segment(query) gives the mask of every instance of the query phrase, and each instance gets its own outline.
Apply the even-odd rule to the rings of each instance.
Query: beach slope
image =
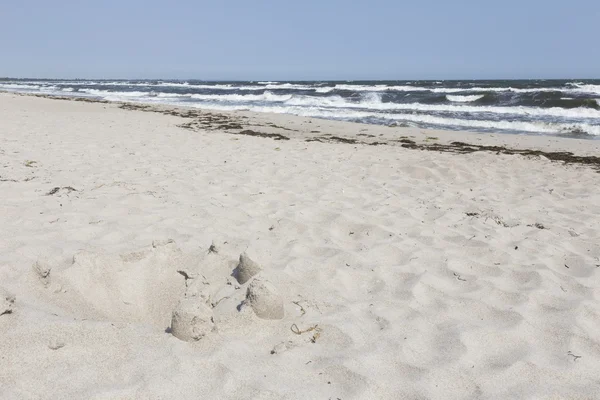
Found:
[[[280,115],[215,112],[99,102],[61,100],[2,93],[0,105],[0,399],[82,398],[97,399],[589,399],[600,398],[600,204],[599,141],[553,137],[480,134],[365,125]]]

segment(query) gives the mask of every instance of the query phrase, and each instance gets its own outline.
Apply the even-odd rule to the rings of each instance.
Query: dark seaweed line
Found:
[[[416,142],[406,139],[402,139],[402,147],[410,149],[466,154],[483,151],[492,152],[496,154],[531,156],[542,156],[552,161],[562,162],[566,164],[576,164],[590,166],[600,173],[600,157],[596,156],[577,156],[570,152],[547,152],[539,150],[525,149],[515,149],[502,146],[492,146],[478,145],[455,141],[448,144],[417,144]]]
[[[478,145],[455,141],[448,144],[432,143],[434,144],[417,143],[409,139],[402,139],[388,142],[382,141],[365,142],[358,139],[327,135],[304,139],[308,142],[335,143],[362,145],[392,145],[399,141],[404,149],[433,151],[460,154],[466,154],[484,151],[497,154],[531,156],[542,156],[552,161],[567,164],[588,166],[600,173],[600,156],[577,156],[570,152],[547,152],[539,150],[525,149],[515,149],[502,146],[492,146]],[[229,117],[219,114],[202,114],[198,111],[184,114],[174,110],[168,111],[157,110],[144,106],[132,106],[125,104],[121,108],[136,109],[145,108],[144,111],[154,111],[172,115],[199,118],[194,125],[194,121],[179,126],[193,130],[195,124],[197,128],[228,129],[241,129],[243,128]],[[289,138],[279,134],[263,133],[250,130],[244,130],[240,132],[227,132],[231,134],[271,138],[275,140],[289,140]],[[214,127],[213,122],[220,122],[225,124]]]

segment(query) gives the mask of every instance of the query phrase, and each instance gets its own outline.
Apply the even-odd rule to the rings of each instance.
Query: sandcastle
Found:
[[[268,281],[259,279],[256,279],[248,286],[245,303],[250,306],[251,306],[254,312],[259,318],[266,319],[282,319],[284,316],[284,310],[283,301],[276,288]]]
[[[234,275],[240,284],[244,284],[261,271],[262,269],[260,265],[254,261],[244,252],[240,256],[238,265],[234,271]]]
[[[212,309],[204,302],[199,298],[183,298],[179,303],[173,312],[171,324],[171,333],[176,337],[185,341],[198,341],[214,330],[215,328]]]

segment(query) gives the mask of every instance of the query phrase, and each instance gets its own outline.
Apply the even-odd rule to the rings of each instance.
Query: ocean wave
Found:
[[[170,99],[178,99],[187,98],[207,102],[236,102],[240,103],[257,102],[283,102],[291,99],[294,96],[290,94],[284,95],[278,95],[268,91],[261,94],[208,94],[186,93],[173,93],[149,91],[150,92],[134,91],[115,91],[100,89],[92,89],[86,88],[84,89],[79,89],[79,93],[84,93],[95,96],[105,98],[109,97],[117,101],[121,100],[125,101],[131,98],[147,99],[147,98]]]
[[[446,99],[453,102],[473,102],[481,99],[486,96],[484,95],[466,95],[462,96],[458,95],[445,95]]]
[[[22,89],[29,90],[36,90],[40,88],[40,85],[22,84],[12,84],[8,83],[10,84],[0,84],[0,88],[2,89],[17,90],[24,90]]]
[[[273,81],[262,81],[255,83],[238,84],[228,83],[191,83],[187,81],[89,81],[81,80],[55,81],[49,80],[45,81],[31,81],[25,80],[20,82],[0,83],[0,88],[11,89],[29,89],[34,90],[46,86],[99,86],[163,88],[184,88],[204,90],[247,91],[272,90],[285,90],[314,91],[318,93],[327,93],[337,90],[359,92],[427,92],[444,94],[471,93],[483,94],[488,93],[523,93],[560,92],[568,94],[600,95],[600,85],[580,82],[566,82],[564,86],[546,87],[515,88],[508,86],[498,86],[440,87],[439,83],[435,82],[435,86],[427,87],[408,84],[400,85],[378,84],[368,85],[357,83],[348,83],[323,86],[323,83],[317,82],[313,84],[303,84],[288,82],[284,83]]]
[[[401,92],[419,92],[446,93],[453,93],[486,92],[521,92],[525,93],[529,92],[552,91],[560,91],[560,89],[548,88],[527,88],[523,89],[508,87],[475,87],[461,88],[427,87],[404,85],[397,86],[383,85],[366,85],[344,84],[339,84],[334,87],[337,90],[355,91],[360,92],[364,91],[381,92],[392,92],[396,91]]]
[[[415,122],[425,123],[433,125],[446,126],[454,126],[463,129],[470,129],[503,130],[517,132],[542,133],[552,133],[559,132],[567,134],[569,133],[580,132],[592,135],[600,135],[600,126],[581,123],[574,123],[570,124],[560,123],[536,122],[514,121],[505,121],[471,120],[447,118],[428,115],[420,115],[407,114],[403,115],[394,115],[392,119]]]
[[[269,84],[265,86],[265,89],[269,89],[271,90],[275,89],[277,90],[281,89],[292,90],[313,90],[317,88],[313,85],[304,85],[289,83],[283,83],[281,84]]]
[[[579,133],[600,136],[600,126],[582,123],[553,123],[543,122],[474,120],[454,118],[448,118],[422,114],[394,114],[349,110],[331,110],[293,106],[284,106],[218,105],[195,105],[195,107],[229,111],[238,110],[283,114],[290,114],[302,116],[331,119],[354,120],[360,121],[362,120],[377,119],[391,122],[396,121],[410,122],[435,126],[453,127],[464,130],[475,129],[481,129],[491,131],[503,130],[504,131],[545,134],[560,133],[568,134]]]
[[[188,88],[186,87],[194,86],[189,84],[189,82],[159,82],[155,84],[142,83],[140,84],[134,84],[137,85],[150,86],[171,87],[183,87]]]
[[[583,118],[599,119],[598,123],[600,123],[600,111],[590,108],[576,108],[566,109],[557,107],[549,108],[530,107],[520,106],[509,107],[497,106],[481,106],[434,104],[412,103],[401,103],[381,102],[381,98],[377,96],[365,97],[359,102],[352,102],[338,95],[324,97],[300,96],[294,96],[285,103],[294,106],[368,109],[382,111],[424,111],[462,113],[485,113],[528,116],[548,117]]]
[[[319,88],[315,88],[315,92],[320,93],[328,93],[336,89],[333,87],[317,87]]]
[[[286,105],[293,106],[312,107],[349,108],[355,107],[356,109],[359,104],[371,104],[370,102],[360,103],[352,103],[346,100],[338,95],[323,97],[301,96],[293,96],[288,100],[286,101]]]
[[[287,113],[312,117],[348,120],[380,124],[399,121],[420,126],[455,129],[524,132],[556,134],[556,133],[575,134],[583,132],[600,136],[600,86],[597,81],[580,81],[550,83],[496,82],[485,81],[437,83],[431,82],[280,82],[273,81],[243,82],[166,81],[108,81],[0,80],[0,89],[17,92],[72,95],[101,98],[107,100],[190,106],[208,109],[247,110],[263,112]]]
[[[191,97],[191,94],[187,94],[171,93],[159,92],[154,94],[156,95],[154,96],[161,98],[176,98]]]
[[[42,85],[53,85],[57,84],[62,86],[66,85],[71,86],[79,86],[128,87],[162,88],[178,88],[201,89],[228,90],[260,90],[265,89],[265,86],[259,85],[252,85],[238,86],[230,84],[207,84],[192,84],[188,82],[166,82],[162,81],[156,82],[142,82],[120,81],[21,81],[22,84],[39,86]]]
[[[600,85],[587,84],[575,83],[574,86],[575,87],[574,91],[593,94],[600,95]]]
[[[201,89],[243,91],[276,90],[299,90],[308,91],[316,89],[316,87],[311,85],[304,85],[289,83],[269,83],[271,84],[250,85],[212,84],[214,85],[200,84],[191,84],[184,86],[191,88]]]
[[[192,94],[191,98],[199,100],[209,101],[228,102],[242,102],[259,101],[278,102],[282,102],[290,100],[294,95],[280,95],[274,94],[271,92],[267,91],[262,94],[255,95],[251,94],[242,95],[238,94],[214,95]]]
[[[368,85],[346,84],[337,84],[332,89],[339,90],[362,92],[366,91],[377,92],[426,92],[447,94],[462,93],[504,93],[502,92],[523,93],[556,92],[561,92],[579,94],[600,94],[600,85],[575,85],[568,88],[562,87],[526,88],[500,87],[457,87],[453,88],[443,87],[427,87],[404,85],[397,86],[383,85]]]
[[[81,93],[85,93],[96,96],[101,97],[105,97],[109,96],[112,98],[118,98],[123,97],[125,98],[136,97],[140,98],[150,96],[150,92],[130,91],[132,92],[122,92],[106,90],[96,89],[81,89],[77,92]]]
[[[594,119],[600,124],[600,110],[589,107],[575,107],[571,108],[557,107],[542,108],[538,107],[516,106],[509,107],[503,106],[485,106],[442,104],[404,103],[382,102],[382,93],[372,92],[365,92],[356,102],[337,95],[323,97],[295,94],[276,94],[266,90],[263,94],[194,94],[164,93],[160,92],[154,95],[160,98],[189,98],[205,102],[225,103],[229,102],[240,103],[267,102],[283,103],[287,106],[345,109],[355,109],[381,111],[407,111],[476,114],[484,113],[530,117],[548,117]],[[125,100],[132,97],[142,98],[150,96],[150,92],[118,92],[106,90],[90,89],[82,89],[79,91],[102,97],[109,96],[113,98],[121,97]],[[484,96],[446,96],[450,97],[460,97],[465,102],[471,102],[479,99]],[[582,104],[591,100],[577,100],[577,104]]]
[[[163,82],[156,84],[143,84],[143,86],[173,87],[178,88],[200,89],[217,90],[231,91],[240,90],[264,90],[267,86],[252,85],[238,86],[230,84],[200,84],[180,83]]]
[[[380,84],[381,85],[368,85],[346,84],[338,84],[333,87],[335,90],[356,91],[356,92],[367,91],[375,92],[382,91],[382,92],[387,91],[430,91],[433,89],[411,86],[392,86]]]
[[[57,86],[43,86],[39,88],[40,91],[47,92],[51,92],[55,91],[59,89]]]

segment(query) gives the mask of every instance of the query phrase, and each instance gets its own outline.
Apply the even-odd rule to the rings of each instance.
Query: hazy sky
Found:
[[[437,79],[516,78],[600,78],[600,0],[371,0],[367,1],[335,0],[254,1],[250,0],[195,1],[189,0],[76,0],[0,0],[0,76],[33,77],[252,79]]]

